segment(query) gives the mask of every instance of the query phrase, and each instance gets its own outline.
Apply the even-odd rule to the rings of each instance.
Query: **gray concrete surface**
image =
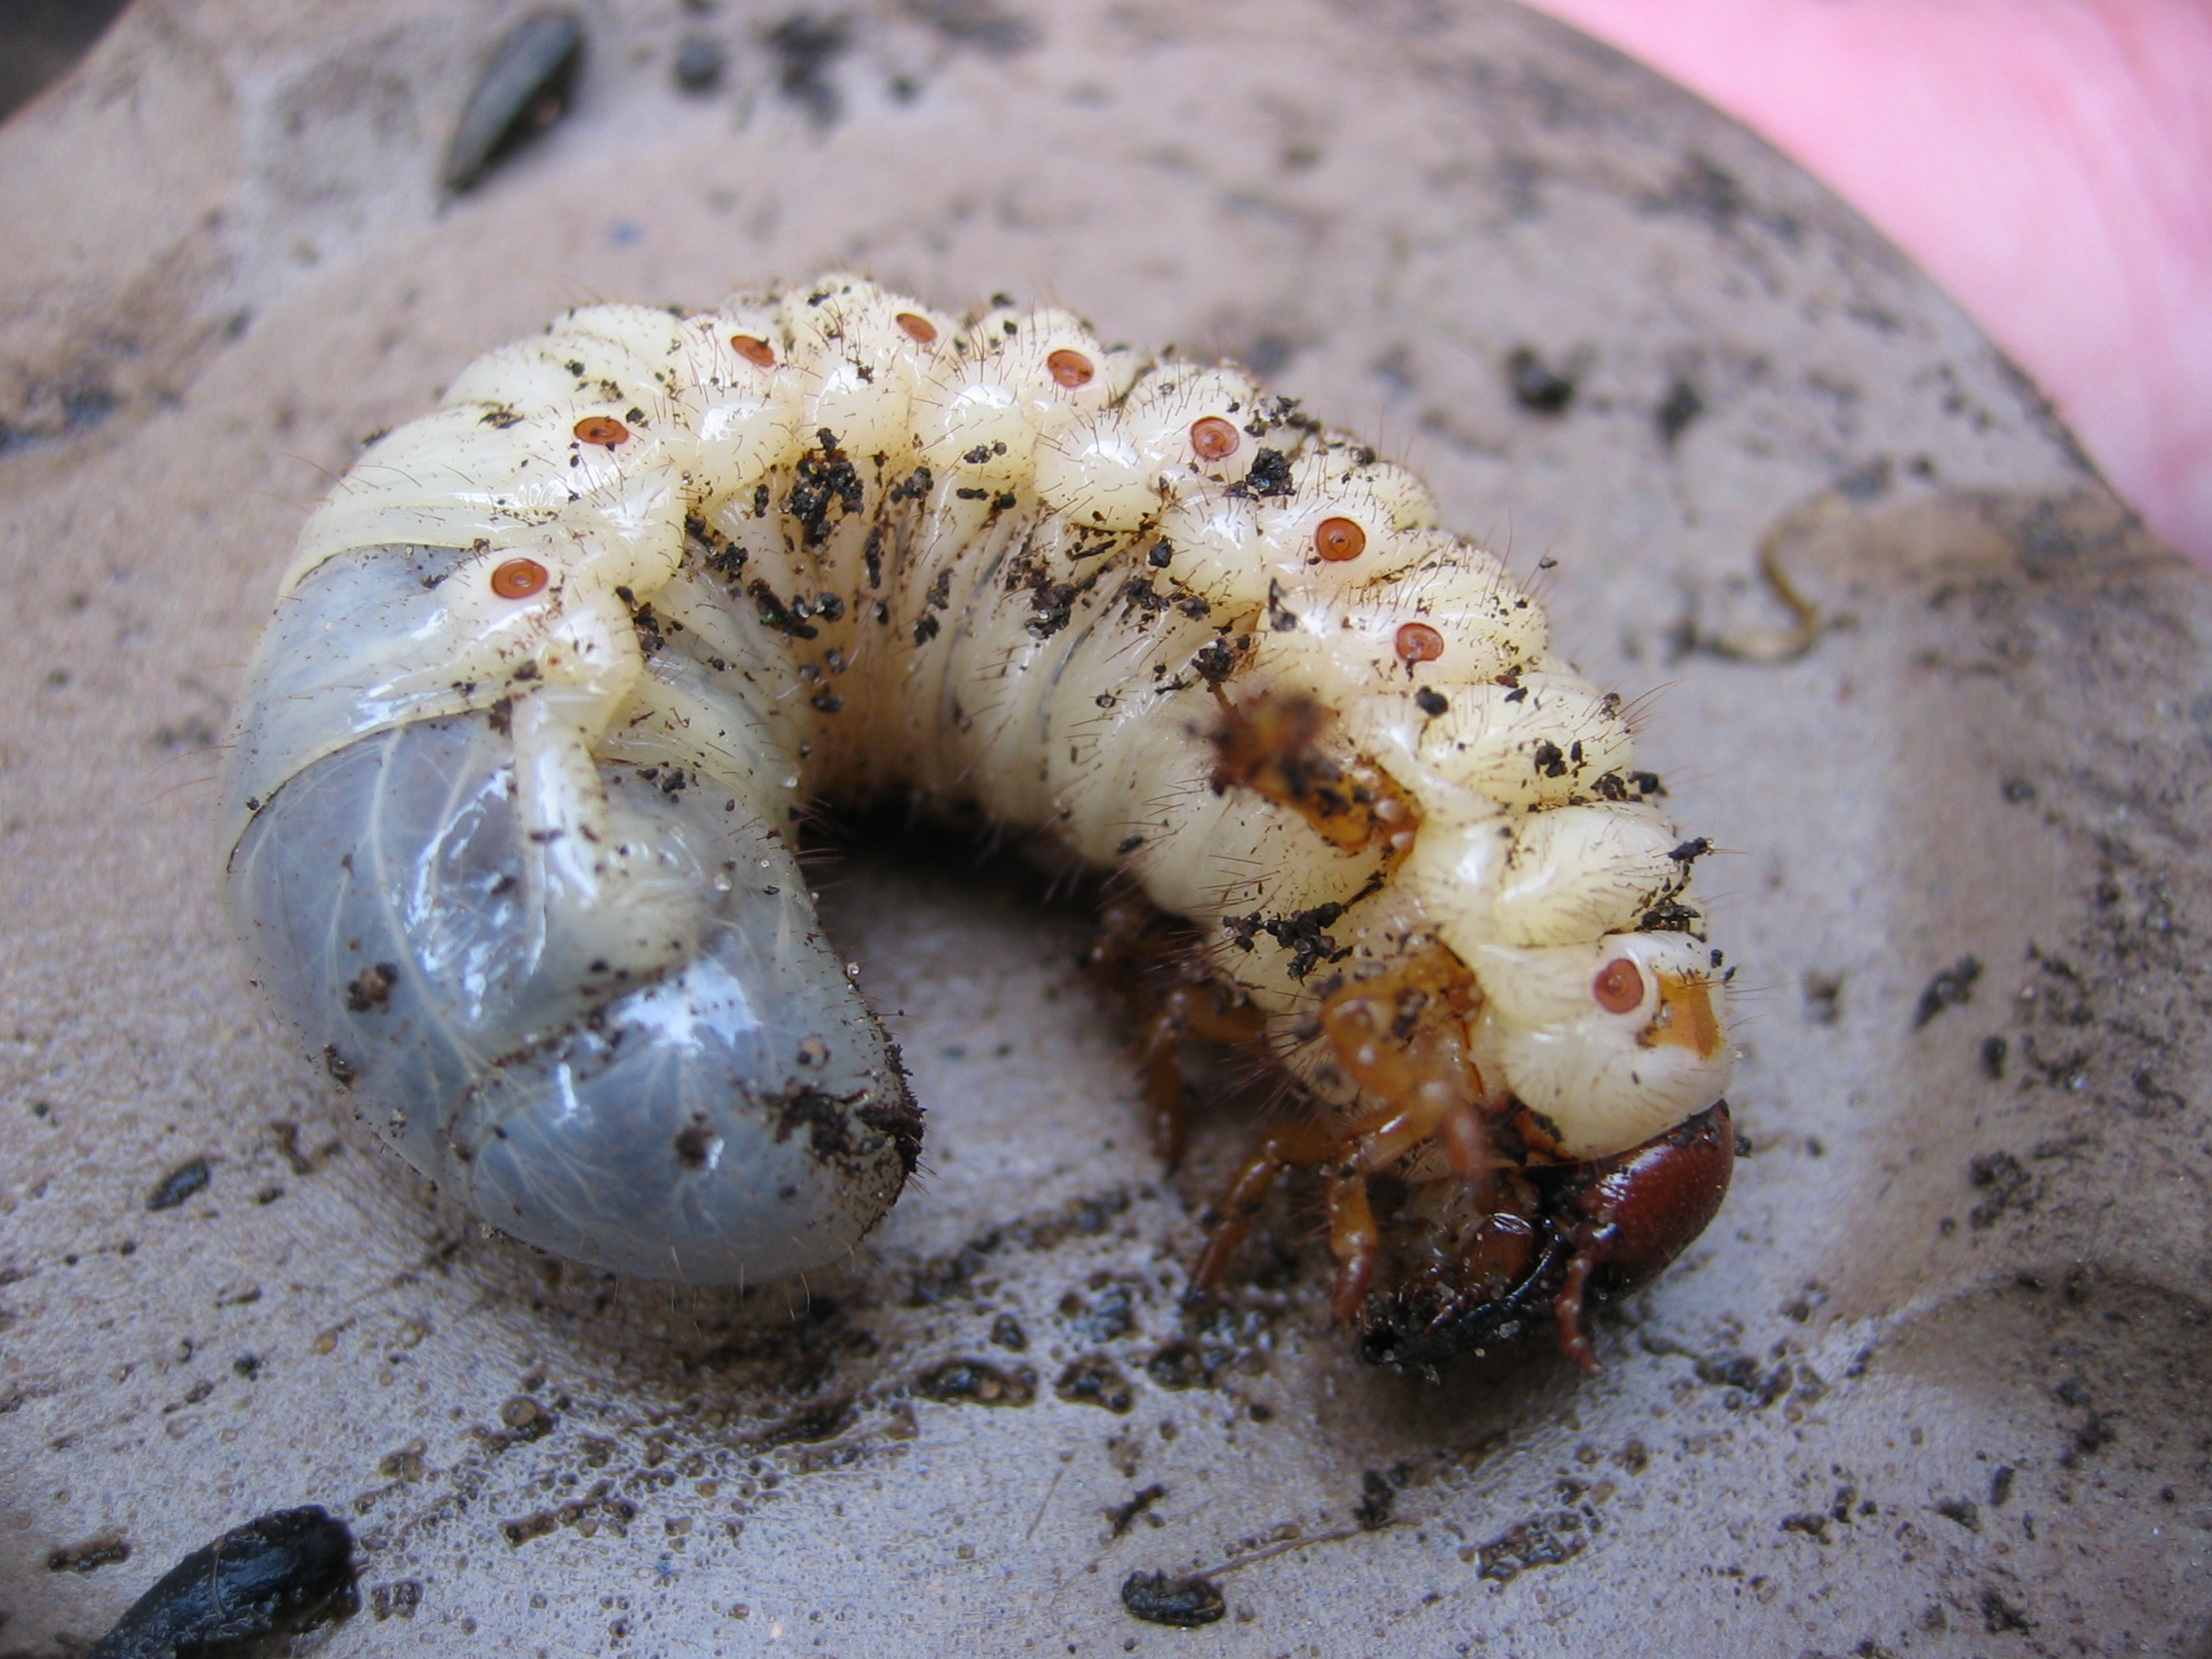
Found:
[[[301,1647],[349,1654],[2200,1654],[2210,1651],[2206,1159],[2212,593],[2137,529],[1961,315],[1843,207],[1710,110],[1559,28],[1498,5],[855,0],[836,50],[777,53],[774,8],[587,5],[593,46],[571,117],[459,202],[435,193],[444,143],[487,46],[519,10],[391,0],[141,0],[74,75],[0,129],[0,571],[10,628],[0,674],[0,1651],[73,1652],[184,1551],[263,1509],[316,1500],[348,1515],[363,1546],[362,1612]],[[842,263],[955,306],[999,288],[1081,307],[1114,337],[1235,352],[1427,471],[1456,521],[1536,564],[1572,654],[1647,704],[1646,742],[1685,823],[1728,848],[1715,922],[1750,985],[1737,1106],[1753,1148],[1719,1222],[1676,1272],[1605,1318],[1595,1382],[1541,1348],[1428,1382],[1360,1369],[1328,1324],[1305,1215],[1283,1212],[1228,1313],[1194,1327],[1177,1309],[1200,1202],[1246,1131],[1224,1110],[1171,1181],[1144,1143],[1127,1032],[1072,963],[1087,930],[1021,872],[930,843],[848,855],[824,873],[830,907],[917,1072],[931,1173],[849,1271],[743,1297],[590,1277],[483,1233],[361,1134],[258,1010],[212,903],[212,741],[302,513],[368,432],[417,413],[467,357],[591,295],[709,303],[726,286]],[[1230,1616],[1193,1634],[1134,1622],[1117,1597],[1130,1571],[1217,1569]],[[1759,662],[1788,617],[1756,571],[1761,545],[1822,611],[1809,653]],[[1577,374],[1565,414],[1518,408],[1503,364],[1522,346]],[[670,64],[689,33],[727,45],[721,85],[681,93]],[[159,1212],[148,1195],[196,1157],[207,1186]]]

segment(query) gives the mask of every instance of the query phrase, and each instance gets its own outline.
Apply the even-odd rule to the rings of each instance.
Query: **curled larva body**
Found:
[[[436,411],[375,443],[309,523],[247,680],[226,782],[222,837],[232,906],[273,996],[398,1150],[501,1229],[566,1256],[657,1277],[732,1282],[794,1272],[846,1253],[898,1195],[921,1126],[893,1051],[818,929],[793,856],[804,802],[911,790],[1041,833],[1204,932],[1166,977],[1210,986],[1219,1017],[1265,1044],[1314,1105],[1314,1134],[1272,1138],[1243,1187],[1296,1161],[1327,1165],[1341,1310],[1425,1359],[1515,1298],[1574,1297],[1604,1250],[1635,1156],[1716,1107],[1730,1065],[1718,967],[1685,893],[1697,856],[1655,809],[1621,709],[1552,653],[1543,613],[1493,557],[1441,531],[1421,484],[1228,367],[1142,363],[1051,310],[951,318],[853,277],[688,315],[595,305],[470,365]],[[1725,1154],[1706,1151],[1680,1224],[1694,1237],[1726,1181]],[[1410,1196],[1378,1224],[1364,1182],[1388,1167]],[[1234,1215],[1199,1272],[1215,1276],[1242,1223]],[[1378,1280],[1382,1232],[1394,1236],[1398,1283]],[[1571,1193],[1547,1171],[1605,1168]]]

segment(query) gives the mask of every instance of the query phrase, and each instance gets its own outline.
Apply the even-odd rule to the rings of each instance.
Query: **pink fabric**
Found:
[[[2212,0],[1532,0],[1533,4],[1646,61],[1746,122],[1837,190],[1941,282],[2046,390],[2119,491],[2176,547],[2212,566]]]

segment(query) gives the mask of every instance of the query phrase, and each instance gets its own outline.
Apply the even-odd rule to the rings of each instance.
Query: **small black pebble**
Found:
[[[87,1659],[173,1659],[181,1652],[199,1659],[231,1659],[257,1650],[262,1638],[298,1631],[325,1616],[344,1616],[353,1611],[352,1539],[348,1528],[315,1505],[265,1514],[190,1554],[153,1585],[87,1653]]]
[[[724,49],[719,42],[706,36],[693,36],[682,42],[678,51],[673,71],[677,85],[685,92],[702,92],[713,90],[720,81],[725,63]]]
[[[565,112],[584,48],[584,29],[579,16],[565,10],[544,10],[526,16],[498,41],[461,114],[449,148],[443,178],[446,189],[458,193],[472,188],[493,166],[531,136],[555,122]]]
[[[1125,1608],[1134,1616],[1147,1622],[1179,1628],[1196,1628],[1221,1620],[1226,1610],[1221,1591],[1208,1579],[1197,1576],[1176,1579],[1158,1573],[1131,1573],[1120,1590]]]
[[[1665,445],[1672,448],[1684,430],[1705,412],[1706,405],[1694,387],[1684,380],[1677,379],[1672,384],[1667,396],[1654,413],[1654,424]]]

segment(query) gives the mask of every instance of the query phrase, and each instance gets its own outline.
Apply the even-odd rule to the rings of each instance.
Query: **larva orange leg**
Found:
[[[1493,1157],[1482,1108],[1497,1105],[1467,1051],[1467,1022],[1482,1001],[1473,977],[1446,947],[1432,942],[1379,973],[1342,986],[1323,999],[1318,1022],[1349,1077],[1381,1109],[1351,1125],[1346,1137],[1360,1142],[1362,1165],[1378,1169],[1426,1140],[1437,1139],[1455,1172],[1479,1188],[1487,1182]]]
[[[1141,1054],[1144,1098],[1151,1123],[1156,1151],[1170,1170],[1178,1166],[1187,1147],[1190,1103],[1179,1067],[1182,1028],[1174,1014],[1163,1008],[1146,1022]]]
[[[1291,1165],[1324,1163],[1336,1158],[1342,1143],[1335,1129],[1318,1120],[1303,1119],[1271,1131],[1214,1204],[1217,1220],[1191,1276],[1194,1294],[1209,1294],[1225,1274],[1229,1263],[1273,1185]]]
[[[1185,984],[1166,991],[1146,1023],[1142,1053],[1147,1105],[1152,1114],[1158,1150],[1171,1168],[1179,1162],[1187,1143],[1190,1101],[1179,1067],[1180,1049],[1187,1038],[1234,1045],[1250,1041],[1264,1033],[1264,1016],[1254,1008],[1225,1004],[1218,987]]]
[[[1365,1174],[1357,1169],[1340,1172],[1330,1179],[1327,1196],[1330,1245],[1339,1267],[1332,1297],[1332,1311],[1338,1323],[1349,1323],[1355,1317],[1375,1280],[1380,1263],[1382,1241],[1370,1200]]]
[[[1139,900],[1118,899],[1103,906],[1099,940],[1090,952],[1091,967],[1115,985],[1140,1018],[1142,1034],[1140,1060],[1145,1099],[1159,1154],[1171,1168],[1178,1164],[1186,1147],[1191,1104],[1179,1065],[1181,1046],[1187,1038],[1232,1045],[1251,1042],[1265,1034],[1265,1016],[1255,1008],[1233,1001],[1218,982],[1198,978],[1172,919]]]
[[[1602,1259],[1603,1241],[1593,1239],[1592,1244],[1577,1252],[1568,1266],[1565,1281],[1553,1304],[1563,1350],[1587,1376],[1597,1376],[1600,1370],[1593,1346],[1581,1324],[1586,1290],[1592,1273]]]

